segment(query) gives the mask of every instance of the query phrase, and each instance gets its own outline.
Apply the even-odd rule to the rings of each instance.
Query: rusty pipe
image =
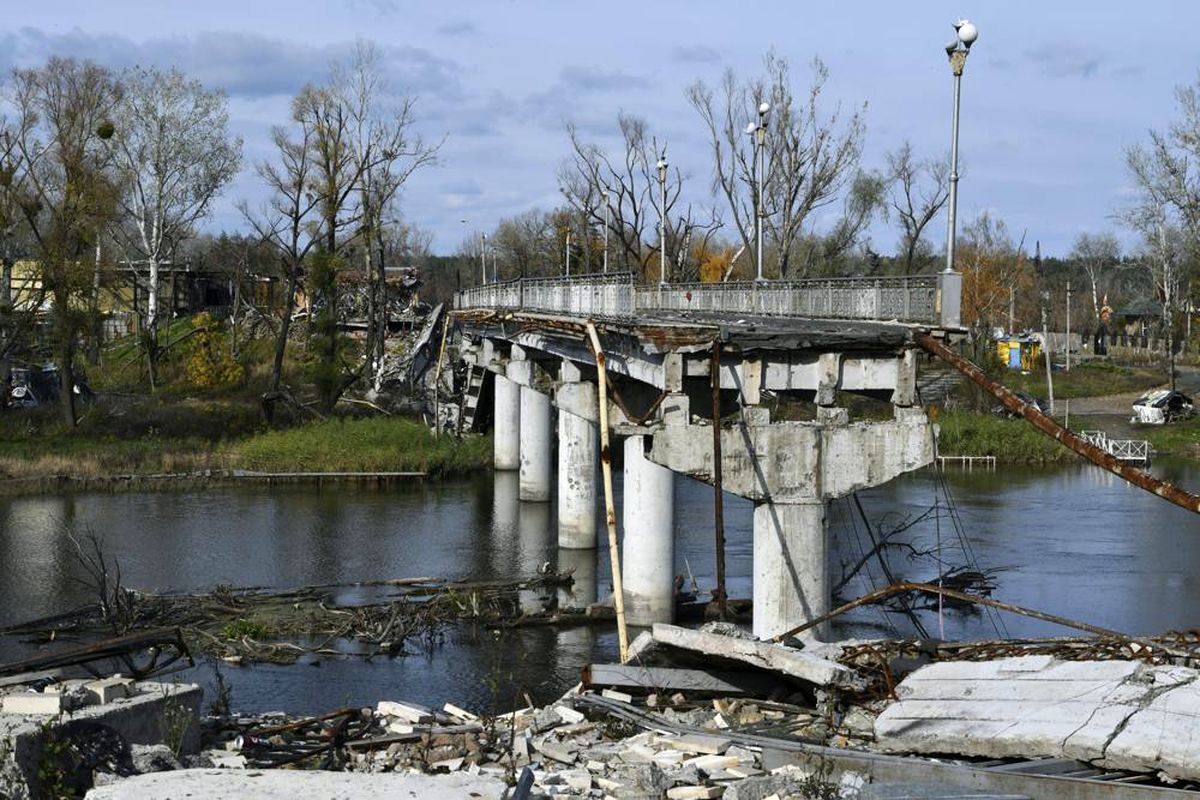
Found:
[[[1009,411],[1022,417],[1042,433],[1099,466],[1121,477],[1134,485],[1195,513],[1200,513],[1200,497],[1151,475],[1143,470],[1128,465],[1063,427],[1034,406],[1024,402],[1006,387],[988,377],[977,365],[953,351],[926,332],[916,331],[913,335],[914,341],[923,349],[939,357],[1000,401]]]

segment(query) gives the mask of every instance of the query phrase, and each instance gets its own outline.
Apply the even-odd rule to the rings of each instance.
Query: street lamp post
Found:
[[[487,238],[486,233],[481,233],[481,280],[483,284],[487,284],[486,257],[486,246]]]
[[[569,227],[566,232],[564,252],[565,256],[565,273],[568,278],[570,275],[570,255],[571,233]]]
[[[967,57],[971,47],[978,37],[978,32],[975,25],[964,19],[954,23],[956,34],[955,38],[945,46],[954,77],[951,156],[948,209],[947,258],[945,272],[949,273],[954,271],[956,235],[957,186],[959,177],[957,173],[961,79]]]
[[[665,149],[657,164],[658,176],[660,187],[660,286],[666,285],[666,265],[666,182],[668,166]]]
[[[746,132],[754,136],[754,148],[752,168],[754,188],[756,256],[756,281],[763,282],[763,236],[765,165],[765,140],[767,125],[766,119],[771,108],[770,104],[764,101],[758,107],[758,123],[748,123]]]
[[[610,216],[610,188],[604,185],[603,190],[604,195],[605,215],[604,235],[603,244],[603,272],[608,273],[608,254],[609,238]]]

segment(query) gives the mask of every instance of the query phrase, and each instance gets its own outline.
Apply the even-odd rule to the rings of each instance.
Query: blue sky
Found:
[[[692,202],[707,202],[710,165],[700,121],[683,93],[698,78],[714,84],[727,67],[749,77],[771,47],[791,61],[794,75],[806,79],[809,60],[818,54],[830,68],[827,101],[849,108],[867,101],[865,167],[881,168],[885,153],[909,139],[920,156],[940,156],[948,150],[952,82],[942,46],[953,34],[950,22],[967,16],[981,29],[964,77],[959,217],[967,221],[986,208],[1050,253],[1066,253],[1079,233],[1113,229],[1112,213],[1130,200],[1121,152],[1153,127],[1165,128],[1174,117],[1174,87],[1197,80],[1198,56],[1182,37],[1199,26],[1200,5],[1193,2],[876,2],[636,2],[357,0],[215,0],[175,2],[53,0],[8,11],[0,41],[0,67],[41,63],[51,54],[88,58],[117,68],[136,63],[178,66],[208,84],[228,91],[233,125],[246,141],[244,171],[218,204],[208,228],[241,229],[234,201],[263,197],[250,164],[270,155],[267,134],[271,125],[286,122],[288,101],[306,81],[321,81],[331,60],[346,55],[358,37],[374,40],[384,53],[390,81],[419,98],[417,128],[428,139],[446,138],[440,165],[412,178],[403,197],[406,216],[435,234],[434,252],[453,253],[469,229],[491,230],[503,216],[560,203],[555,174],[569,150],[563,124],[570,120],[600,144],[614,144],[618,111],[643,115],[690,179]],[[874,249],[893,253],[897,234],[880,224],[871,233]],[[944,220],[931,238],[944,237]]]

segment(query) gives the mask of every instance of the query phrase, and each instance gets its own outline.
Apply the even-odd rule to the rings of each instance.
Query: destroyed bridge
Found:
[[[930,425],[916,398],[916,333],[959,333],[960,274],[950,272],[931,276],[822,279],[818,280],[638,285],[630,273],[527,279],[484,284],[456,294],[454,315],[462,335],[457,357],[467,364],[466,393],[454,424],[466,429],[492,422],[496,470],[519,470],[519,495],[523,501],[549,502],[557,484],[559,546],[566,548],[596,548],[601,411],[612,434],[624,438],[623,551],[620,558],[625,612],[631,625],[671,621],[674,605],[673,472],[687,475],[753,501],[753,629],[763,639],[779,634],[829,611],[826,515],[827,502],[931,463],[934,451]],[[886,421],[852,422],[837,400],[843,391],[890,401],[894,414]],[[807,421],[772,420],[766,400],[783,395],[813,404]],[[724,590],[724,568],[718,545],[718,590]],[[599,387],[599,362],[610,388]]]

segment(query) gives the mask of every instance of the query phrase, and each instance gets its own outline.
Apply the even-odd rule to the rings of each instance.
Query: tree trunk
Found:
[[[147,317],[145,339],[150,386],[152,393],[157,387],[158,329],[158,302],[159,280],[158,261],[152,256],[149,260],[149,273],[147,295]]]
[[[60,406],[64,421],[68,427],[73,429],[77,423],[75,404],[73,362],[75,346],[75,331],[72,322],[72,311],[69,305],[69,294],[65,291],[54,291],[54,309],[56,318],[58,354],[57,365],[60,378]]]
[[[281,382],[284,358],[292,316],[294,312],[296,294],[298,286],[299,269],[297,264],[289,269],[284,311],[276,343],[271,381],[271,392],[278,392]]]
[[[14,259],[5,254],[0,263],[0,321],[8,330],[8,337],[15,337],[16,331],[13,322],[13,307],[12,290]],[[11,359],[9,354],[12,348],[12,342],[8,340],[5,344],[4,354],[0,359],[0,411],[7,409],[11,388]]]

